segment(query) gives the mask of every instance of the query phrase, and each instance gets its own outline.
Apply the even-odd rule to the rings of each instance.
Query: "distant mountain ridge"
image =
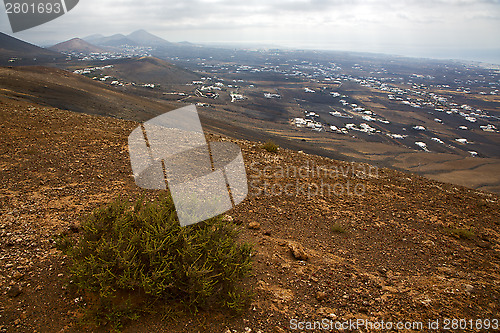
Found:
[[[140,29],[127,35],[119,33],[110,36],[106,36],[102,34],[94,34],[82,38],[82,40],[94,45],[108,49],[112,51],[119,52],[123,51],[123,46],[142,47],[148,47],[152,48],[150,53],[155,57],[162,59],[174,58],[176,57],[183,58],[195,55],[201,58],[209,57],[215,54],[224,54],[229,52],[223,49],[203,46],[184,41],[182,42],[171,42],[153,34],[143,29]]]
[[[135,42],[130,39],[128,39],[125,35],[121,34],[116,34],[114,35],[100,38],[93,41],[93,44],[100,46],[106,46],[117,47],[125,45],[138,46]]]
[[[150,33],[143,29],[132,32],[128,35],[121,34],[117,34],[110,36],[104,36],[100,34],[96,34],[89,36],[83,38],[83,40],[89,43],[100,46],[108,46],[117,47],[125,45],[136,46],[153,47],[164,46],[172,44],[166,40]]]
[[[83,38],[82,39],[88,42],[93,44],[95,41],[105,37],[104,35],[100,34],[94,34]]]

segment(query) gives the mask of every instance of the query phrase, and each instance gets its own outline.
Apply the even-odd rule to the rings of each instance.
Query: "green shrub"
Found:
[[[280,147],[271,140],[269,140],[261,147],[269,152],[276,153]]]
[[[220,217],[186,227],[179,226],[172,199],[168,197],[155,202],[146,202],[142,200],[132,203],[117,201],[94,211],[82,225],[82,234],[78,242],[69,244],[67,239],[58,242],[72,260],[71,271],[72,279],[78,288],[95,296],[97,307],[93,309],[96,315],[115,322],[121,318],[135,318],[137,312],[142,310],[145,304],[173,301],[182,303],[190,310],[196,310],[201,307],[218,306],[241,311],[249,298],[242,288],[240,281],[251,272],[251,245],[236,243],[237,232],[234,225],[228,222],[223,222]],[[129,306],[125,306],[124,300],[129,301]]]
[[[454,237],[462,239],[470,239],[474,237],[476,235],[472,231],[464,229],[446,229],[447,233]]]
[[[332,231],[336,233],[346,233],[346,231],[342,226],[341,224],[337,223],[335,223],[331,228]]]

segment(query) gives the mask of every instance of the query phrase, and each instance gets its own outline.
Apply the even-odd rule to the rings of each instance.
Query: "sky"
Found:
[[[105,35],[120,33],[127,34],[139,29],[144,29],[172,42],[187,41],[195,43],[232,43],[240,45],[273,46],[300,49],[315,49],[382,53],[408,56],[473,60],[500,64],[500,0],[271,0],[174,0],[80,0],[79,4],[65,15],[55,20],[23,32],[12,34],[4,8],[0,7],[0,31],[39,45],[49,45],[76,37],[82,37],[99,33]]]

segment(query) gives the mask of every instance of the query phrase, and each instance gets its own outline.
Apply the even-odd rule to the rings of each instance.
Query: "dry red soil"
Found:
[[[254,244],[253,276],[242,282],[256,294],[245,313],[235,317],[221,310],[181,315],[172,320],[149,316],[123,327],[124,332],[288,332],[295,321],[367,319],[380,322],[421,321],[426,329],[429,321],[439,319],[442,330],[443,319],[500,319],[500,204],[498,195],[469,189],[387,169],[371,169],[366,165],[352,164],[283,149],[271,154],[255,142],[227,139],[239,144],[243,151],[249,182],[249,197],[229,213],[241,230],[240,240]],[[92,210],[118,197],[136,198],[145,193],[148,198],[154,198],[158,192],[140,190],[133,182],[126,138],[138,124],[133,122],[74,113],[0,96],[0,332],[109,332],[109,327],[96,328],[79,322],[85,306],[92,301],[69,288],[68,261],[49,241],[53,235],[72,229]],[[458,238],[449,229],[471,230],[470,238]],[[207,134],[209,140],[223,140],[219,136]],[[360,327],[359,332],[371,331]]]

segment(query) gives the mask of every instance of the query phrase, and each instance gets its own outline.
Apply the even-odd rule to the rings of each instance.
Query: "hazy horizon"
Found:
[[[171,42],[187,41],[202,44],[264,45],[291,48],[379,53],[415,57],[477,61],[500,64],[500,36],[495,32],[500,31],[500,0],[406,0],[395,2],[384,0],[356,0],[347,2],[343,0],[282,0],[274,2],[259,0],[249,0],[243,3],[234,3],[227,0],[191,0],[181,2],[150,0],[147,5],[126,0],[105,3],[94,0],[82,0],[76,7],[65,15],[55,20],[23,32],[12,34],[5,11],[1,11],[0,31],[29,42],[43,46],[50,45],[76,37],[84,37],[94,34],[112,35],[118,33],[126,34],[142,28]]]

